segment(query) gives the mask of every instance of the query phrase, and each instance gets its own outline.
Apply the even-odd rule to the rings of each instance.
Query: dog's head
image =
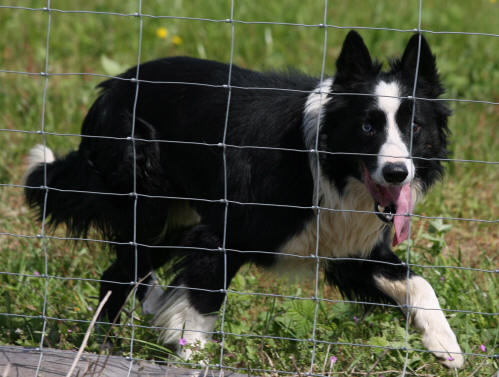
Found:
[[[351,31],[347,36],[336,64],[337,71],[324,107],[319,149],[334,153],[321,155],[322,172],[341,189],[346,177],[354,177],[365,184],[380,212],[387,212],[379,218],[390,220],[388,213],[401,214],[411,211],[414,203],[410,187],[416,187],[423,193],[442,174],[441,158],[445,158],[448,132],[447,121],[450,111],[441,101],[432,101],[444,93],[437,71],[434,57],[427,42],[421,34],[412,35],[401,58],[391,62],[389,71],[382,71],[379,63],[373,62],[366,46],[358,33]],[[407,223],[407,218],[397,215],[394,220],[396,231],[396,239],[405,237],[402,229]]]

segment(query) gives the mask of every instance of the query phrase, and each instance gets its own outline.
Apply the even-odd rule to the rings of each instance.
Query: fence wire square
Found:
[[[411,347],[410,315],[405,313],[402,341],[398,345],[349,342],[325,338],[319,329],[321,311],[326,305],[356,304],[395,310],[397,305],[329,298],[322,285],[321,266],[332,258],[319,255],[320,213],[326,211],[345,211],[321,206],[318,199],[320,186],[316,184],[316,201],[312,207],[316,214],[316,252],[308,256],[288,255],[313,264],[312,281],[305,293],[291,294],[263,286],[259,290],[247,289],[242,284],[235,288],[227,283],[227,252],[274,254],[273,250],[237,250],[227,247],[227,218],[230,205],[253,206],[280,206],[275,203],[245,203],[232,200],[228,194],[227,152],[236,149],[273,149],[257,145],[236,145],[226,142],[232,90],[265,91],[290,91],[283,88],[242,87],[232,84],[232,66],[245,59],[256,60],[251,56],[240,56],[244,46],[263,42],[253,40],[256,30],[264,30],[265,45],[272,46],[274,34],[300,33],[320,42],[310,47],[311,65],[323,83],[332,67],[330,39],[332,35],[352,29],[389,36],[396,34],[411,35],[416,32],[437,38],[485,39],[497,49],[498,34],[472,30],[441,30],[429,21],[430,28],[424,28],[425,4],[422,0],[409,2],[414,23],[399,18],[390,28],[373,18],[372,23],[347,24],[335,15],[336,2],[329,0],[310,2],[311,12],[303,16],[287,14],[285,2],[256,1],[252,6],[243,0],[214,1],[212,7],[182,7],[181,2],[172,2],[171,9],[140,0],[123,2],[105,1],[96,6],[82,2],[43,1],[0,3],[0,17],[22,17],[28,23],[36,19],[39,24],[37,45],[25,42],[31,64],[24,64],[21,58],[0,59],[0,82],[15,77],[19,85],[27,85],[33,92],[23,98],[37,96],[39,100],[30,109],[30,118],[40,119],[36,124],[11,124],[6,116],[0,126],[0,135],[9,135],[14,140],[37,140],[45,146],[68,143],[75,145],[80,138],[93,136],[83,135],[55,122],[54,112],[58,91],[84,85],[88,88],[107,78],[127,80],[116,75],[130,66],[137,65],[136,77],[128,80],[135,84],[131,135],[114,139],[131,143],[135,157],[136,142],[153,142],[192,145],[210,148],[221,148],[224,173],[223,196],[217,199],[145,195],[137,191],[136,159],[133,160],[133,189],[131,193],[97,192],[90,193],[107,196],[126,195],[132,197],[134,202],[133,238],[125,243],[134,246],[136,261],[139,247],[155,249],[174,246],[139,243],[137,239],[137,202],[143,198],[159,200],[201,201],[224,205],[223,238],[219,249],[198,248],[200,252],[221,253],[225,259],[224,299],[215,333],[219,355],[208,364],[221,376],[225,370],[250,373],[249,368],[234,362],[226,345],[235,339],[260,339],[263,348],[264,342],[285,342],[308,345],[310,352],[307,366],[297,366],[293,358],[289,364],[294,367],[283,370],[273,367],[251,368],[251,374],[304,374],[310,376],[355,375],[353,369],[341,371],[333,369],[337,356],[330,354],[331,347],[350,347],[357,352],[374,352],[381,357],[394,350],[402,354],[403,363],[394,371],[387,371],[384,375],[421,375],[410,366],[411,355],[430,352],[423,349]],[[176,140],[146,140],[135,136],[136,109],[142,83],[153,83],[140,78],[140,68],[146,57],[154,56],[155,40],[168,39],[172,49],[188,42],[178,35],[171,35],[179,23],[189,25],[195,37],[196,29],[211,30],[225,42],[222,47],[217,39],[197,46],[198,56],[227,61],[230,67],[226,83],[214,86],[228,92],[223,138],[217,143],[187,142]],[[59,255],[53,254],[54,244],[82,240],[88,247],[75,254],[76,259],[88,254],[91,247],[102,248],[118,242],[100,238],[92,232],[87,238],[76,238],[48,231],[45,224],[46,214],[44,209],[38,231],[34,233],[29,225],[0,228],[0,234],[7,243],[10,254],[6,259],[12,259],[25,250],[41,250],[40,268],[29,270],[16,264],[0,265],[0,275],[6,283],[14,286],[16,281],[41,289],[42,307],[32,306],[30,294],[22,298],[26,305],[22,311],[12,308],[0,313],[0,321],[39,320],[42,326],[33,330],[38,333],[40,357],[35,376],[39,375],[45,351],[55,339],[49,330],[57,323],[63,323],[69,334],[74,325],[83,330],[90,322],[92,309],[97,303],[91,298],[80,297],[73,310],[61,311],[56,305],[77,283],[96,287],[103,281],[95,274],[83,273],[73,266],[59,270],[52,268]],[[233,310],[230,303],[244,297],[255,301],[267,299],[278,302],[312,303],[310,335],[306,337],[281,336],[240,331],[227,320],[227,312]],[[84,49],[96,38],[105,38],[110,47],[102,55],[102,70],[80,72],[74,69],[77,64],[68,57],[57,64],[51,54],[55,43],[63,43],[68,24],[74,23],[74,33],[70,38]],[[128,329],[118,335],[127,347],[126,356],[130,363],[129,376],[134,364],[144,360],[137,348],[141,341],[137,333],[155,332],[161,329],[136,319],[135,311],[139,306],[134,288],[125,309],[127,320],[114,326]],[[486,275],[496,280],[499,272],[493,253],[489,269],[465,264],[456,259],[453,265],[432,265],[414,257],[414,243],[407,242],[403,259],[405,264],[420,271],[437,271],[444,278],[446,271],[457,271],[467,278]],[[409,240],[416,237],[414,229],[421,230],[419,223],[454,224],[474,223],[486,227],[497,236],[499,219],[493,205],[490,217],[453,212],[445,216],[410,213]],[[416,97],[417,67],[411,97],[421,101],[441,101],[457,106],[481,107],[486,114],[497,114],[497,92],[494,98],[468,97],[430,99]],[[468,349],[463,354],[479,359],[476,370],[469,375],[480,375],[479,368],[486,362],[497,369],[497,328],[489,331],[490,344],[488,350]],[[464,155],[441,159],[455,168],[467,164],[484,169],[496,178],[499,161]],[[136,31],[128,48],[136,51],[135,60],[124,63],[106,57],[119,49],[124,28]],[[17,197],[16,206],[22,206],[21,195],[25,185],[0,170],[0,187],[8,197]],[[487,317],[497,324],[498,311],[473,310],[444,306],[443,311],[449,316],[460,314],[475,318]],[[319,149],[318,131],[313,150],[274,148],[292,153],[315,154],[316,177],[320,175],[320,156],[336,153]],[[113,28],[105,35],[79,35],[79,25],[91,21],[100,32],[109,25]],[[188,361],[171,358],[165,361],[169,364],[205,368],[205,361]],[[62,191],[48,185],[46,169],[43,185],[45,203],[51,191]],[[88,107],[89,101],[70,94],[75,101],[73,112],[79,107]],[[156,85],[181,84],[202,87],[208,84],[187,82],[152,82]],[[252,7],[269,8],[260,18],[247,10]],[[138,278],[137,262],[132,286],[147,285]],[[497,241],[492,238],[484,247],[497,248]],[[381,375],[373,370],[379,360],[363,375]],[[6,34],[21,32],[5,24]],[[413,135],[411,131],[409,158],[417,158],[412,155]],[[492,182],[488,189],[497,191],[497,182]],[[413,101],[412,124],[414,120],[416,101]],[[406,5],[390,4],[404,11]],[[288,59],[290,51],[278,51]],[[18,216],[30,216],[24,209]],[[4,89],[0,94],[9,95],[9,89]],[[12,215],[6,214],[7,221],[12,221]],[[335,93],[338,97],[350,93]],[[73,47],[65,46],[71,54]],[[351,12],[358,12],[352,4]],[[173,287],[164,283],[163,288]]]

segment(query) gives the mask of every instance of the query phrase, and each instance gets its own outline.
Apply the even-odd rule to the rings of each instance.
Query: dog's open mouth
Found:
[[[375,210],[377,216],[383,221],[388,223],[393,222],[394,215],[396,212],[396,208],[395,204],[392,204],[387,207],[384,207],[380,205],[376,200],[374,206],[374,212]]]
[[[365,166],[363,166],[364,176],[364,182],[375,202],[374,209],[381,220],[388,223],[393,221],[395,233],[392,245],[395,246],[407,239],[408,236],[410,217],[406,215],[412,211],[414,204],[411,195],[411,191],[410,184],[406,184],[402,186],[383,186],[374,182]]]

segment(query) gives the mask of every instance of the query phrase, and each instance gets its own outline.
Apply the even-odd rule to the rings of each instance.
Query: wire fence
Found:
[[[497,38],[499,34],[470,32],[426,30],[422,28],[423,0],[418,0],[418,23],[405,29],[383,27],[351,26],[341,26],[328,23],[328,0],[323,1],[323,23],[316,24],[264,21],[248,21],[234,18],[235,0],[230,0],[230,18],[222,19],[157,15],[144,13],[142,0],[137,0],[137,12],[130,13],[84,10],[65,10],[52,7],[51,0],[47,0],[46,7],[37,8],[9,5],[0,5],[0,12],[5,9],[45,13],[47,20],[44,67],[43,72],[34,72],[0,69],[2,74],[38,76],[43,79],[42,106],[40,129],[35,131],[19,129],[0,128],[0,132],[9,132],[41,135],[43,145],[47,147],[47,136],[97,138],[130,141],[133,151],[133,191],[129,193],[97,192],[60,189],[48,186],[46,166],[44,172],[44,183],[41,188],[12,183],[0,183],[2,187],[43,189],[45,205],[43,209],[40,233],[35,235],[6,232],[0,232],[2,236],[29,239],[39,239],[43,250],[44,270],[40,275],[20,273],[15,271],[0,271],[0,275],[20,277],[35,277],[44,279],[43,306],[41,316],[10,313],[0,313],[0,317],[40,318],[44,321],[39,345],[40,357],[35,376],[39,375],[45,349],[45,339],[48,320],[88,324],[90,320],[49,316],[47,310],[49,298],[49,281],[53,279],[104,283],[109,281],[99,279],[53,275],[49,273],[49,254],[47,247],[47,240],[73,240],[112,245],[130,245],[134,247],[135,269],[133,282],[111,282],[115,284],[152,286],[139,280],[137,269],[138,247],[149,248],[187,249],[224,255],[224,286],[222,290],[188,288],[195,290],[226,293],[220,312],[220,324],[218,330],[212,333],[222,337],[218,364],[210,366],[220,370],[220,377],[225,369],[246,372],[247,368],[239,368],[225,363],[224,343],[227,336],[246,338],[274,339],[310,343],[311,350],[309,371],[304,374],[311,376],[323,376],[315,371],[317,345],[343,345],[401,351],[405,353],[405,361],[401,373],[406,376],[410,352],[431,352],[425,349],[411,348],[409,344],[409,312],[406,310],[404,347],[381,346],[343,342],[328,342],[317,338],[318,309],[321,302],[334,303],[353,303],[371,306],[400,307],[396,305],[361,301],[327,299],[319,296],[320,264],[329,260],[340,261],[358,260],[370,263],[392,263],[359,258],[333,258],[319,255],[320,219],[321,212],[339,212],[378,213],[374,211],[347,210],[322,207],[319,202],[320,183],[316,185],[315,202],[311,207],[254,202],[242,202],[231,200],[228,196],[227,151],[231,149],[260,149],[284,151],[314,155],[316,177],[320,176],[320,155],[351,155],[371,156],[373,154],[332,152],[319,149],[319,135],[320,115],[317,121],[317,129],[314,148],[310,150],[268,147],[253,145],[234,145],[226,142],[232,90],[236,89],[252,91],[298,91],[293,89],[258,87],[240,87],[232,84],[232,71],[234,54],[235,28],[241,24],[269,25],[313,28],[324,31],[320,80],[321,85],[325,79],[325,68],[328,40],[328,29],[354,29],[379,30],[405,33],[440,34],[453,34]],[[314,210],[316,214],[316,242],[315,253],[310,255],[279,254],[294,258],[314,261],[314,297],[308,297],[258,292],[245,292],[231,289],[227,281],[227,253],[243,253],[276,254],[271,250],[237,250],[227,246],[227,221],[229,205],[283,207]],[[231,28],[229,70],[226,84],[214,85],[193,82],[149,81],[139,78],[142,52],[143,22],[146,18],[181,20],[193,22],[228,23]],[[132,17],[138,19],[138,44],[136,62],[138,68],[135,77],[130,79],[111,75],[88,72],[50,72],[50,57],[52,18],[56,13],[75,14],[90,14],[105,17]],[[47,92],[50,79],[57,76],[83,76],[127,80],[136,84],[132,113],[132,133],[126,137],[96,136],[46,131]],[[142,83],[162,85],[177,84],[193,86],[222,88],[228,92],[223,137],[218,143],[208,143],[158,139],[143,139],[135,136],[136,109]],[[137,192],[137,176],[136,145],[138,141],[146,143],[167,143],[192,145],[222,149],[224,174],[223,197],[211,200],[202,198],[161,195],[148,195]],[[222,245],[217,248],[147,244],[137,242],[137,203],[140,198],[169,199],[224,204],[224,221]],[[65,237],[48,234],[45,226],[47,197],[51,191],[112,196],[131,196],[134,202],[133,239],[127,242],[118,242],[104,239]],[[307,300],[315,302],[311,337],[306,339],[258,334],[236,333],[226,330],[226,310],[229,294],[246,295],[298,300]],[[499,270],[450,265],[425,265],[411,262],[412,244],[408,242],[404,264],[408,266],[427,269],[457,269],[497,275]],[[432,99],[416,97],[418,69],[417,67],[411,96],[393,98],[480,104],[490,106],[498,106],[499,102],[484,99],[462,98],[450,98]],[[130,376],[134,364],[142,360],[135,356],[134,346],[136,338],[135,329],[142,328],[157,330],[161,327],[135,324],[133,314],[126,323],[114,326],[131,328],[129,343]],[[428,216],[410,212],[410,218],[495,224],[499,224],[499,218],[477,218],[438,216]],[[412,156],[413,134],[411,129],[409,158],[496,166],[499,161],[457,158],[427,158]],[[443,312],[493,316],[498,316],[499,312],[488,312],[443,308]],[[273,370],[263,369],[252,369],[253,373],[297,374],[292,370]],[[499,356],[464,351],[464,355],[486,358],[498,358]],[[170,363],[200,367],[197,363],[169,361]],[[136,288],[131,295],[132,308],[136,308]],[[416,101],[412,101],[412,124],[414,121]],[[405,308],[419,308],[410,305],[408,296],[406,299]],[[406,289],[409,293],[409,275],[407,275]],[[348,95],[352,93],[335,93],[335,96]],[[162,288],[185,288],[167,285]],[[409,240],[413,229],[409,224]],[[418,64],[421,45],[418,45]],[[356,94],[360,95],[373,96],[373,94]]]

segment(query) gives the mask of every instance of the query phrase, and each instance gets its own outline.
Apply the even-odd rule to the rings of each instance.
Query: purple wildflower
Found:
[[[188,343],[186,339],[184,338],[180,338],[179,343],[181,346],[184,346]]]
[[[335,356],[331,356],[330,358],[330,362],[332,365],[336,363],[337,361],[337,357]]]
[[[442,282],[445,281],[445,277],[443,275],[440,279]]]
[[[34,276],[40,276],[40,272],[39,272],[36,270],[33,272]]]
[[[353,320],[356,324],[359,320],[357,316],[353,316]]]
[[[72,329],[68,329],[67,331],[68,333],[72,333]]]
[[[454,361],[455,359],[451,356],[449,356],[448,359],[448,361]]]
[[[487,349],[485,345],[483,344],[480,345],[480,349],[482,352],[486,352]]]

